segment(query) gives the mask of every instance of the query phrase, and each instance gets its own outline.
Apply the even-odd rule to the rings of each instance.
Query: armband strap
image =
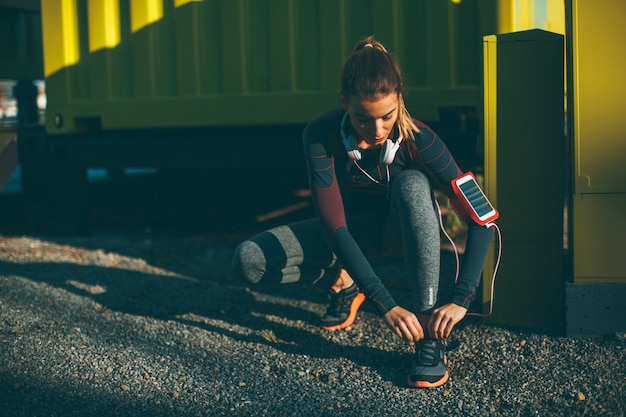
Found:
[[[466,209],[466,207],[463,203],[458,200],[460,199],[456,196],[454,197],[449,199],[450,205],[459,218],[459,219],[464,220],[469,216],[469,214]]]

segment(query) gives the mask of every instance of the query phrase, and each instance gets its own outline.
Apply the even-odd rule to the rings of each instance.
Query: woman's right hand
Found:
[[[389,327],[402,339],[412,342],[418,342],[424,338],[424,331],[415,314],[399,306],[396,306],[389,311],[384,315],[384,319]]]

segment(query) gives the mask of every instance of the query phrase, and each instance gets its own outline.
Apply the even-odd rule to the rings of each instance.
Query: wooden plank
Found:
[[[18,165],[18,158],[16,136],[15,132],[0,132],[0,188],[2,188],[12,175]]]

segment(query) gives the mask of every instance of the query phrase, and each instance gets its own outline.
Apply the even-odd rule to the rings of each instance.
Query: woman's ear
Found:
[[[348,107],[345,99],[340,89],[338,92],[338,97],[341,105],[347,112],[348,108]]]

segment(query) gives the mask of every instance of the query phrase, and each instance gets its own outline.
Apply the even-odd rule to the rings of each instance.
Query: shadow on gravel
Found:
[[[197,417],[197,412],[182,404],[177,406],[176,402],[172,402],[166,407],[131,396],[121,391],[119,395],[112,395],[100,389],[62,383],[46,384],[43,380],[33,379],[24,384],[8,384],[3,381],[14,381],[13,376],[0,372],[0,409],[5,417],[62,416],[70,417],[75,416],[149,416],[153,417],[160,416]]]
[[[364,346],[355,342],[353,347],[336,343],[323,336],[324,331],[315,325],[321,312],[320,304],[325,303],[325,292],[318,288],[293,285],[248,288],[244,286],[226,285],[174,275],[151,274],[123,269],[88,266],[69,263],[44,263],[22,264],[0,262],[0,268],[6,276],[18,276],[59,288],[82,297],[88,297],[103,307],[101,314],[121,313],[152,318],[165,322],[174,321],[228,337],[243,343],[265,345],[289,354],[300,355],[323,359],[344,358],[377,371],[382,378],[403,387],[405,375],[398,373],[407,357],[403,352],[392,352]],[[108,332],[100,332],[97,337],[114,345],[124,341],[114,328]],[[146,352],[153,352],[155,340],[143,340]],[[386,330],[381,321],[380,328],[382,339]],[[303,288],[306,292],[307,300],[302,300]],[[389,339],[394,338],[389,331]]]

